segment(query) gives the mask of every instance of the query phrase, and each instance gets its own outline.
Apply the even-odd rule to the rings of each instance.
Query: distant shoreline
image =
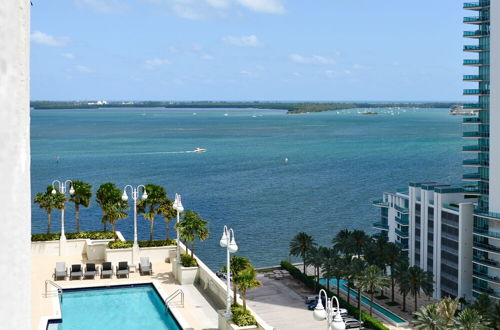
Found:
[[[359,108],[378,108],[397,107],[406,108],[410,107],[417,108],[449,108],[458,104],[449,102],[390,102],[378,103],[362,102],[358,103],[338,102],[221,102],[198,101],[196,102],[159,102],[155,101],[121,102],[91,101],[32,101],[30,106],[36,109],[89,109],[112,108],[165,108],[169,109],[174,108],[192,109],[201,108],[218,108],[233,109],[246,108],[266,110],[285,110],[289,114],[310,113],[314,112],[337,111]]]

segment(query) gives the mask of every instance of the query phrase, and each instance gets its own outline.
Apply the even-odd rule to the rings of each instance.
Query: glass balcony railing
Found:
[[[401,217],[397,217],[396,215],[395,220],[395,221],[402,225],[406,225],[405,226],[409,225],[408,216],[409,215],[404,215]]]
[[[463,36],[466,37],[470,37],[477,38],[486,36],[490,35],[488,31],[478,30],[475,31],[464,31]]]
[[[486,273],[479,272],[475,271],[473,271],[473,276],[481,279],[499,284],[500,284],[500,278],[497,276],[491,276]]]
[[[401,230],[396,228],[395,231],[396,234],[403,238],[407,238],[409,237],[409,233],[407,232],[401,231]]]
[[[465,109],[474,110],[482,110],[483,108],[480,104],[476,103],[470,103],[468,104],[463,104],[463,108]]]
[[[388,225],[381,222],[375,222],[372,224],[374,228],[379,229],[387,230],[389,229]]]
[[[481,52],[490,50],[485,46],[477,45],[464,45],[463,51],[474,52]]]
[[[490,287],[482,287],[475,285],[473,285],[473,290],[483,293],[487,293],[488,295],[498,297],[500,298],[500,292],[496,292],[495,290]]]
[[[476,248],[484,250],[489,252],[500,253],[500,247],[495,246],[490,244],[475,242],[473,242],[473,247]]]
[[[376,206],[387,207],[389,206],[389,203],[385,201],[381,200],[374,200],[373,202],[372,200],[372,205]]]
[[[394,208],[398,211],[402,213],[408,214],[409,212],[408,208],[401,207],[397,205],[395,205]]]
[[[481,118],[475,117],[466,117],[463,119],[463,123],[470,124],[478,124],[482,123],[480,119]]]
[[[487,132],[481,132],[473,131],[471,132],[463,132],[463,137],[466,138],[487,138],[489,137],[489,133]]]
[[[463,65],[478,66],[483,65],[482,61],[478,59],[464,59],[463,64]]]
[[[464,17],[463,20],[464,23],[480,23],[489,21],[489,17],[487,16],[472,16],[468,17]]]
[[[482,257],[481,258],[473,256],[473,261],[475,262],[483,265],[495,267],[500,269],[500,263],[498,262],[497,261]]]
[[[500,239],[500,233],[498,232],[492,232],[487,230],[475,228],[473,230],[474,233],[485,236],[496,239]]]
[[[486,7],[490,5],[490,1],[481,1],[477,2],[468,2],[464,3],[463,8],[466,9],[480,9],[484,7]]]
[[[480,175],[477,173],[471,173],[467,174],[464,174],[462,178],[465,180],[478,180],[480,179]]]
[[[487,95],[489,94],[489,90],[479,89],[464,89],[463,92],[464,95]]]
[[[487,80],[484,76],[478,75],[464,75],[463,78],[464,81],[482,81]]]
[[[405,243],[397,241],[394,243],[398,246],[403,250],[408,250],[408,243]]]
[[[482,212],[474,211],[475,215],[485,217],[494,218],[500,220],[500,213],[488,212]]]
[[[465,159],[467,160],[463,160],[462,165],[480,166],[489,166],[489,162],[488,160],[470,159]]]

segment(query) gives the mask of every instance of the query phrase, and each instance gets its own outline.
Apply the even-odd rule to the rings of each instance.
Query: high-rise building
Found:
[[[475,71],[462,77],[464,81],[476,84],[475,88],[465,89],[463,94],[475,100],[463,105],[464,109],[477,111],[477,116],[464,118],[464,141],[463,152],[470,156],[462,162],[467,173],[463,175],[464,186],[441,185],[434,182],[412,182],[407,189],[399,190],[395,193],[384,193],[383,200],[373,202],[381,211],[381,220],[372,225],[391,241],[396,242],[407,253],[410,263],[434,274],[434,297],[438,299],[446,296],[472,298],[485,293],[496,299],[500,299],[500,0],[482,0],[478,2],[464,3],[464,9],[475,13],[464,18],[464,23],[473,28],[463,34],[468,41],[464,49],[469,58],[464,60],[464,65]]]

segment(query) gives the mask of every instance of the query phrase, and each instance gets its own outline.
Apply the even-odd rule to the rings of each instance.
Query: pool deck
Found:
[[[131,272],[129,278],[120,278],[102,279],[98,278],[87,280],[64,280],[54,281],[53,274],[56,262],[60,261],[64,261],[69,269],[72,264],[84,264],[86,261],[82,259],[81,255],[74,256],[54,257],[32,257],[32,278],[31,282],[32,302],[32,329],[40,329],[42,318],[54,315],[54,300],[53,295],[45,296],[45,281],[50,280],[56,283],[63,288],[87,287],[88,286],[147,283],[155,280],[160,284],[161,288],[167,295],[173,293],[178,289],[182,289],[185,295],[184,304],[184,308],[172,306],[170,308],[175,309],[193,330],[205,330],[218,328],[218,315],[215,308],[200,292],[194,285],[180,285],[175,282],[172,270],[172,264],[163,262],[153,262],[153,276],[141,276],[137,271]]]

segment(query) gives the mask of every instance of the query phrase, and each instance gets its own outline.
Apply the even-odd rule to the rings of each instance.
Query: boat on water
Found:
[[[466,110],[464,110],[463,106],[457,105],[451,106],[449,114],[452,115],[459,115],[468,116],[472,116],[478,114],[474,111]]]
[[[206,152],[206,149],[202,148],[197,148],[192,151],[194,152]]]
[[[365,115],[376,115],[380,114],[378,112],[370,111],[364,111],[366,112],[361,112],[358,114]]]

